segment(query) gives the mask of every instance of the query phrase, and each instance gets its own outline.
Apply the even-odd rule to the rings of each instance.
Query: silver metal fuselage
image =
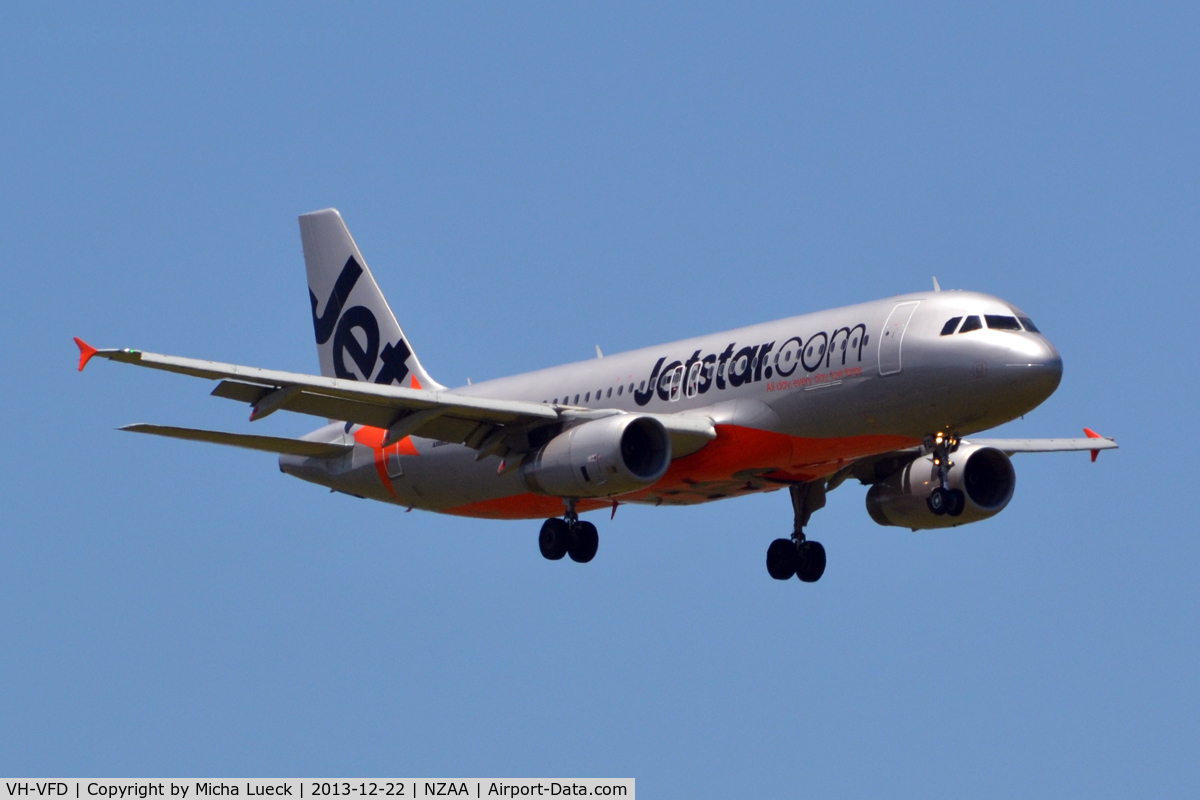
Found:
[[[947,319],[972,315],[1025,316],[1017,307],[997,298],[973,292],[945,291],[911,294],[776,321],[461,387],[453,391],[464,395],[633,412],[704,415],[715,423],[719,438],[695,453],[674,460],[666,476],[650,488],[619,499],[623,502],[689,504],[778,488],[785,483],[830,475],[853,460],[917,445],[925,435],[940,431],[965,435],[991,428],[1027,413],[1055,392],[1063,367],[1057,350],[1043,335],[1025,330],[980,330],[941,336]],[[421,509],[483,517],[529,518],[561,514],[561,499],[531,495],[516,470],[502,471],[498,456],[476,460],[476,452],[465,446],[412,437],[384,450],[381,431],[330,424],[305,439],[361,444],[350,455],[330,460],[281,455],[282,471],[347,493]],[[581,511],[607,502],[580,503]]]

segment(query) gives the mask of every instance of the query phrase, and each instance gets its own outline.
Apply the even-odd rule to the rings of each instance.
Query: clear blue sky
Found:
[[[0,241],[6,450],[0,474],[0,772],[7,775],[634,776],[645,796],[1025,797],[1194,796],[1200,792],[1197,363],[1200,17],[1194,4],[823,5],[406,5],[6,5],[0,12]],[[1066,373],[1056,396],[1005,432],[1033,436],[1078,435],[1085,424],[1117,438],[1123,448],[1090,464],[1086,455],[1019,456],[1016,499],[998,518],[954,531],[915,533],[873,525],[858,484],[841,487],[811,525],[831,564],[819,585],[769,581],[762,561],[769,540],[791,529],[786,492],[681,510],[621,508],[591,565],[545,562],[536,551],[536,524],[445,518],[352,499],[280,475],[272,456],[118,433],[117,425],[143,421],[299,436],[315,421],[281,413],[251,427],[244,406],[208,397],[208,383],[98,361],[80,376],[71,339],[299,371],[317,370],[296,215],[329,205],[339,207],[425,364],[442,383],[458,384],[673,339],[929,287],[930,281],[997,294],[1025,308],[1062,351]]]

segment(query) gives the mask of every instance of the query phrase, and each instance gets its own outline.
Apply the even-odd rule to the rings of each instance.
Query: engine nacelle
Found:
[[[916,459],[872,487],[865,498],[868,512],[877,524],[918,529],[944,528],[987,519],[1002,511],[1012,498],[1015,487],[1015,472],[1007,455],[1002,451],[989,447],[967,445],[950,455],[952,465],[948,475],[949,488],[963,491],[965,498],[963,511],[960,516],[936,515],[929,509],[926,500],[938,485],[937,469],[930,454]]]
[[[529,491],[539,494],[574,498],[614,496],[646,488],[661,479],[671,461],[671,440],[663,424],[652,417],[622,414],[587,422],[563,432],[525,459],[521,467],[521,476]]]

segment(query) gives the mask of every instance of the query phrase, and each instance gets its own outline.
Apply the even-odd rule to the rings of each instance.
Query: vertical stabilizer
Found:
[[[321,372],[323,376],[413,388],[440,389],[444,387],[432,380],[420,363],[337,210],[332,208],[301,215],[299,221]]]

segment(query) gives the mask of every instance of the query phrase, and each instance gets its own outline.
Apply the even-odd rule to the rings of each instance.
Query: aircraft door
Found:
[[[920,301],[911,301],[898,304],[894,307],[885,324],[880,341],[878,354],[879,366],[879,372],[881,376],[899,373],[902,367],[901,354],[901,346],[905,331],[914,312]]]

